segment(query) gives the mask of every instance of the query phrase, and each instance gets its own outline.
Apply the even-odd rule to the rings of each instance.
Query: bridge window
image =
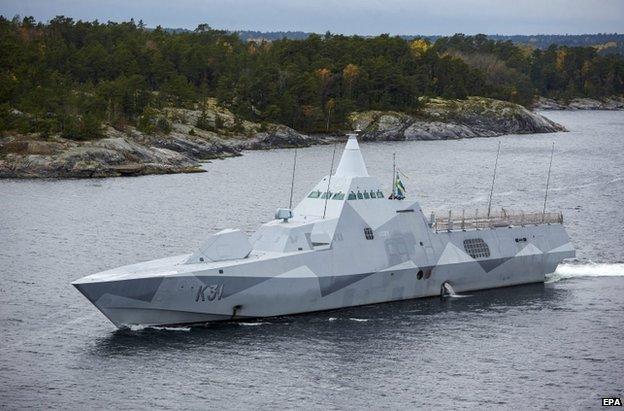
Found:
[[[463,243],[465,251],[473,258],[477,259],[478,258],[485,258],[490,257],[490,250],[488,246],[483,239],[479,238],[475,238],[473,239],[466,239]]]
[[[371,228],[367,227],[363,229],[365,230],[364,231],[365,237],[368,240],[373,240],[374,238],[374,234]]]
[[[366,191],[364,191],[363,195],[365,199],[370,199],[370,196],[368,192]]]
[[[370,197],[374,199],[375,198],[377,197],[375,192],[372,190],[370,192]]]
[[[332,194],[331,192],[323,192],[322,197],[321,195],[321,199],[331,198]]]
[[[377,198],[384,198],[384,195],[382,191],[378,190],[377,191]]]
[[[359,190],[357,193],[357,198],[359,199],[363,199],[363,195]]]
[[[320,191],[312,191],[308,196],[308,198],[319,198],[319,197],[321,193]]]
[[[332,198],[334,200],[343,200],[345,196],[345,194],[341,192],[337,192],[339,193],[335,193]]]
[[[356,200],[356,196],[354,192],[350,192],[348,196],[348,200]]]

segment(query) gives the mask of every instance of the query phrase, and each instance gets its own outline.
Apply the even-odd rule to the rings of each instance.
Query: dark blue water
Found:
[[[624,342],[624,112],[548,112],[549,116],[572,130],[565,133],[453,141],[362,144],[370,173],[390,182],[392,152],[409,179],[404,180],[410,194],[420,199],[425,210],[486,208],[497,141],[503,141],[493,205],[510,209],[541,210],[551,141],[557,142],[548,208],[561,211],[578,252],[578,259],[562,266],[545,284],[486,291],[451,300],[424,299],[240,324],[225,324],[196,329],[140,329],[119,332],[68,283],[76,278],[119,265],[192,251],[207,234],[226,227],[241,227],[249,232],[272,217],[273,210],[288,203],[292,150],[247,153],[242,157],[206,164],[207,173],[94,180],[50,181],[0,181],[0,408],[160,408],[164,409],[231,408],[411,408],[419,407],[514,408],[598,408],[602,396],[623,396]],[[332,147],[300,149],[295,198],[299,198],[328,171]]]

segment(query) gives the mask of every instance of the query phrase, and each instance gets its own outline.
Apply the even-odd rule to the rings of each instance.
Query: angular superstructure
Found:
[[[130,265],[88,276],[74,282],[74,286],[82,293],[117,326],[191,324],[217,321],[285,315],[444,294],[450,290],[460,292],[545,281],[545,274],[553,272],[564,258],[574,257],[575,253],[559,214],[511,214],[467,217],[427,218],[416,201],[391,199],[377,179],[369,176],[355,135],[350,135],[335,174],[323,178],[291,212],[280,213],[279,218],[262,225],[249,239],[238,230],[227,230],[211,235],[195,253]]]

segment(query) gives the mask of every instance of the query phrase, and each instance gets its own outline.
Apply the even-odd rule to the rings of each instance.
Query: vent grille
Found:
[[[463,241],[464,248],[467,254],[469,254],[473,259],[482,258],[486,258],[490,257],[490,250],[488,246],[483,239],[479,238],[472,239],[467,239]]]

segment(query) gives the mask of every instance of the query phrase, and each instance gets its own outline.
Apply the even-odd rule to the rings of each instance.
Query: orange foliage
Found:
[[[312,117],[315,113],[316,109],[314,106],[310,105],[305,105],[303,106],[302,107],[302,113],[304,117]]]
[[[343,70],[343,77],[345,78],[350,82],[359,75],[359,67],[353,64],[348,64]]]
[[[331,71],[329,69],[325,68],[319,68],[321,69],[317,69],[315,72],[316,75],[323,80],[323,82],[327,81],[331,75]]]
[[[252,55],[257,53],[258,52],[258,48],[255,42],[252,41],[248,43],[248,45],[247,49],[248,53]]]

